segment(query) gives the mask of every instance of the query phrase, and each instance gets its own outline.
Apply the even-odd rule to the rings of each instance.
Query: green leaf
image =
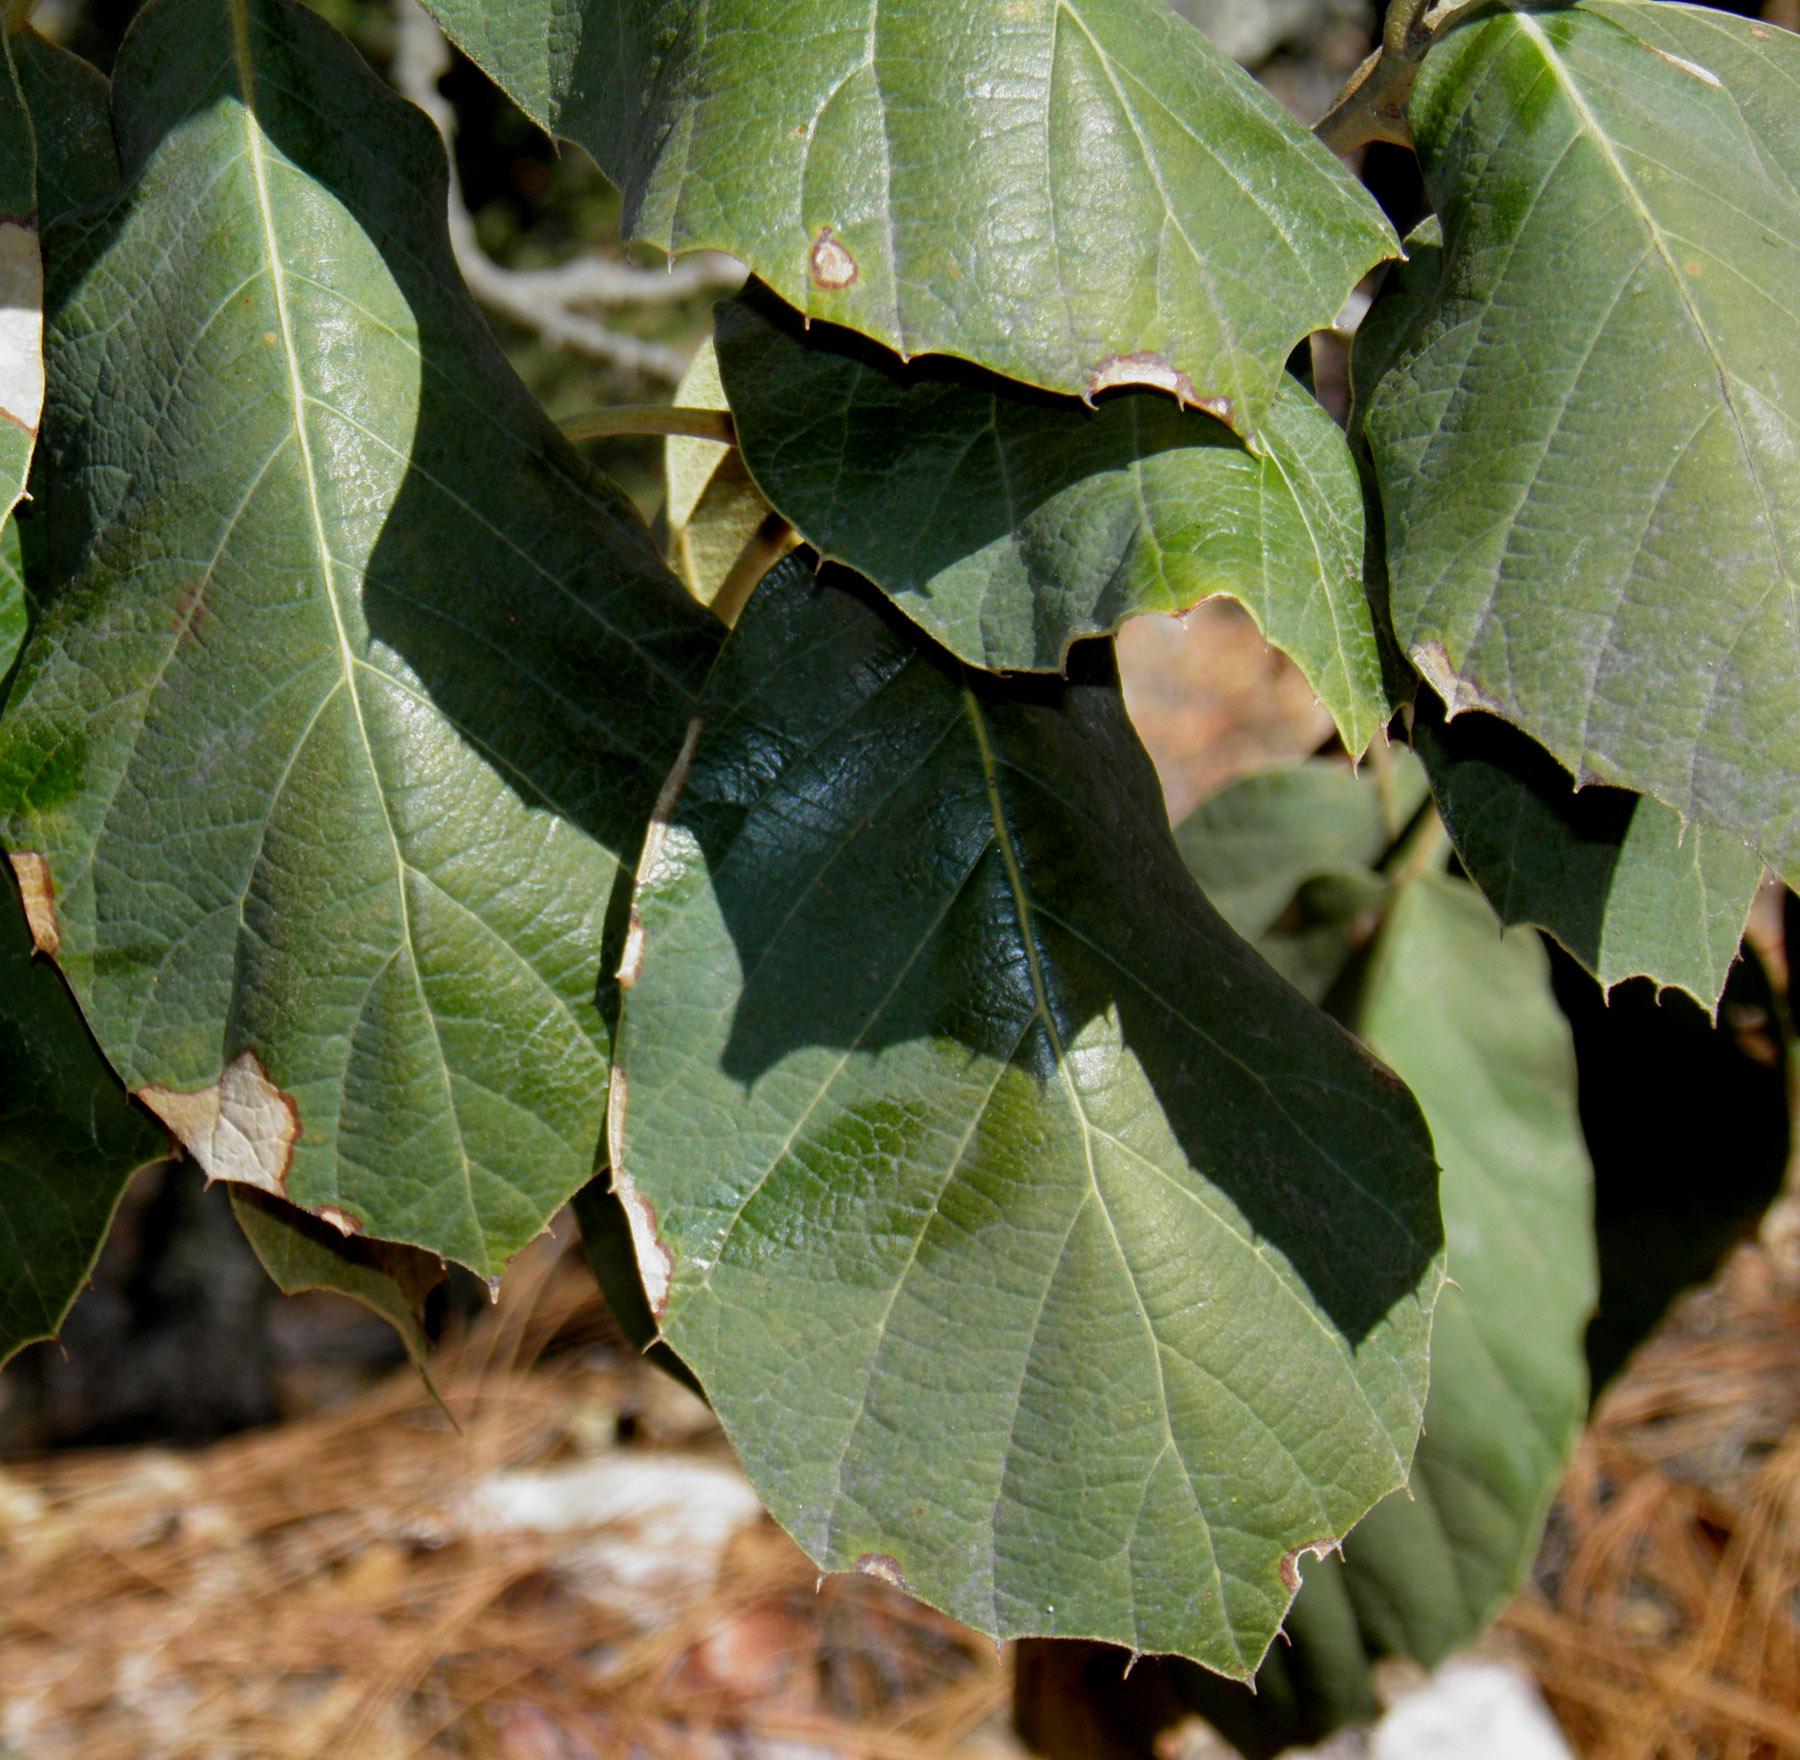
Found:
[[[634,847],[715,643],[712,621],[678,590],[618,492],[582,467],[505,365],[457,276],[445,236],[443,149],[425,120],[381,86],[342,37],[286,0],[157,0],[136,21],[116,68],[115,121],[127,178],[115,200],[67,214],[52,229],[50,601],[32,636],[0,728],[0,827],[14,849],[43,858],[55,890],[63,969],[114,1066],[214,1176],[241,1180],[338,1222],[496,1272],[591,1174],[602,1121],[608,1033],[595,997],[619,852]]]
[[[1207,406],[1247,434],[1261,427],[1293,344],[1332,322],[1356,280],[1395,248],[1391,230],[1347,171],[1229,59],[1155,0],[1024,0],[947,10],[939,0],[805,0],[780,8],[743,0],[430,0],[446,31],[540,123],[586,147],[625,195],[624,230],[671,252],[713,246],[733,253],[793,306],[873,337],[904,355],[947,352],[1048,389],[1085,395],[1114,383],[1151,383]]]
[[[1349,1536],[1341,1557],[1310,1567],[1285,1631],[1257,1677],[1255,1695],[1195,1672],[1182,1677],[1180,1692],[1248,1755],[1270,1754],[1377,1711],[1369,1665],[1395,1654],[1432,1666],[1473,1639],[1523,1582],[1588,1402],[1583,1337],[1595,1300],[1592,1178],[1576,1106],[1575,1060],[1568,1027],[1555,1005],[1543,949],[1523,930],[1499,936],[1489,910],[1466,882],[1424,874],[1398,886],[1348,1021],[1408,1082],[1422,1105],[1443,1163],[1442,1192],[1452,1285],[1440,1300],[1432,1336],[1430,1393],[1408,1495],[1389,1496]]]
[[[1198,806],[1175,831],[1177,849],[1212,904],[1238,933],[1268,950],[1266,938],[1307,881],[1348,871],[1372,871],[1428,798],[1424,771],[1405,747],[1393,747],[1361,775],[1341,762],[1321,758],[1243,777]]]
[[[86,1030],[64,983],[36,950],[12,867],[0,861],[0,1280],[0,1365],[26,1344],[54,1336],[93,1266],[122,1194],[136,1170],[164,1158],[165,1136],[146,1115],[132,1106]]]
[[[1800,520],[1800,350],[1791,347],[1800,270],[1800,38],[1714,11],[1645,0],[1590,0],[1557,10],[1486,9],[1450,30],[1426,58],[1410,111],[1429,193],[1442,217],[1444,248],[1401,276],[1399,298],[1423,314],[1362,404],[1386,516],[1394,628],[1452,711],[1482,707],[1515,722],[1579,777],[1629,788],[1745,840],[1790,879],[1800,874]]]
[[[285,1295],[326,1289],[357,1301],[393,1326],[413,1363],[424,1373],[429,1347],[424,1325],[425,1300],[444,1276],[443,1261],[416,1248],[345,1235],[335,1227],[259,1190],[241,1185],[231,1187],[232,1211],[262,1266]]]
[[[1416,1434],[1441,1237],[1425,1130],[1406,1091],[1264,966],[1203,901],[1172,848],[1156,778],[1124,715],[1108,643],[1077,650],[1069,682],[975,674],[929,644],[865,583],[797,560],[780,566],[754,594],[703,695],[692,769],[674,774],[643,854],[609,1122],[615,1183],[632,1218],[639,1268],[663,1335],[696,1373],[770,1509],[824,1569],[870,1572],[994,1635],[1094,1636],[1247,1675],[1287,1611],[1294,1549],[1334,1538],[1405,1475]]]
[[[88,63],[26,28],[12,38],[12,51],[20,88],[34,125],[37,144],[36,201],[38,223],[41,230],[67,210],[105,199],[118,181],[118,163],[111,129],[109,88],[106,79]]]
[[[1109,397],[1093,411],[945,361],[908,364],[845,330],[813,326],[763,292],[721,305],[716,323],[720,366],[746,464],[765,495],[821,552],[854,566],[958,657],[986,669],[1060,671],[1073,641],[1114,630],[1133,613],[1180,611],[1215,593],[1243,602],[1271,642],[1292,656],[1359,753],[1386,715],[1374,631],[1361,580],[1363,529],[1360,487],[1346,441],[1329,416],[1295,381],[1285,380],[1262,430],[1263,455],[1252,454],[1223,426],[1151,392]]]
[[[1534,924],[1555,936],[1607,989],[1639,974],[1687,992],[1708,1012],[1716,1009],[1763,876],[1763,864],[1737,837],[1702,824],[1683,828],[1674,811],[1648,798],[1601,786],[1575,791],[1569,773],[1523,735],[1491,716],[1471,713],[1447,724],[1438,715],[1419,713],[1412,734],[1461,862],[1506,924]]]
[[[3,692],[4,680],[24,640],[27,626],[27,604],[24,563],[19,529],[16,519],[9,517],[0,529],[0,692]]]

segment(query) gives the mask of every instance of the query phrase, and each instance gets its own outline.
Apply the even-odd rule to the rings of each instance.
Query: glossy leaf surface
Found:
[[[1427,57],[1410,112],[1430,195],[1443,220],[1443,254],[1422,253],[1401,280],[1401,301],[1423,309],[1379,383],[1360,385],[1386,515],[1394,626],[1404,646],[1453,709],[1484,708],[1516,722],[1579,777],[1625,786],[1744,839],[1790,879],[1800,873],[1800,354],[1792,345],[1800,280],[1800,38],[1716,11],[1647,0],[1585,0],[1576,7],[1484,10],[1452,29]]]
[[[586,147],[626,196],[625,230],[671,252],[706,246],[730,251],[803,312],[857,329],[903,354],[950,353],[1055,391],[1084,394],[1110,383],[1149,382],[1212,403],[1243,433],[1260,428],[1294,343],[1332,321],[1356,280],[1395,243],[1379,212],[1338,163],[1221,52],[1155,0],[1019,0],[1007,5],[946,7],[937,0],[707,0],[430,0],[446,31],[539,122]]]
[[[164,1158],[166,1137],[148,1116],[133,1108],[90,1037],[72,998],[49,961],[37,955],[11,867],[0,859],[0,1365],[26,1343],[54,1336],[89,1274],[118,1203],[135,1170]]]
[[[856,567],[937,640],[970,664],[997,670],[1059,671],[1074,640],[1114,630],[1133,613],[1179,611],[1217,593],[1243,602],[1271,642],[1291,655],[1359,753],[1385,715],[1373,625],[1361,581],[1363,526],[1360,487],[1343,433],[1297,382],[1285,380],[1262,427],[1263,457],[1251,453],[1221,424],[1153,392],[1120,394],[1091,409],[943,361],[906,364],[843,329],[811,328],[764,292],[722,305],[716,326],[720,365],[746,463],[765,495],[821,552]]]
[[[580,466],[505,366],[460,283],[443,233],[443,152],[425,120],[381,87],[341,36],[285,0],[158,0],[136,21],[116,71],[114,122],[126,169],[117,199],[67,214],[47,233],[52,261],[50,571],[56,583],[0,723],[0,825],[12,849],[42,857],[54,892],[62,966],[115,1067],[206,1167],[357,1227],[496,1271],[590,1174],[601,1127],[608,1036],[596,1000],[611,883],[674,750],[714,640],[708,618],[677,589],[619,495]]]
[[[1487,715],[1467,715],[1450,723],[1422,712],[1414,727],[1414,744],[1431,775],[1433,792],[1464,867],[1505,923],[1534,924],[1552,933],[1606,988],[1640,975],[1687,992],[1709,1012],[1716,1007],[1764,873],[1762,861],[1733,835],[1702,824],[1683,828],[1675,812],[1655,800],[1602,786],[1575,792],[1569,773],[1523,735]]]
[[[1293,1549],[1334,1537],[1405,1474],[1416,1434],[1440,1247],[1433,1165],[1417,1109],[1401,1086],[1275,976],[1203,901],[1171,845],[1155,776],[1125,718],[1107,644],[1079,650],[1070,682],[974,674],[928,643],[865,583],[794,560],[758,588],[708,684],[691,771],[674,779],[643,858],[609,1121],[614,1174],[633,1220],[639,1269],[664,1337],[696,1372],[768,1505],[823,1568],[874,1573],[994,1634],[1092,1635],[1242,1675],[1254,1667],[1289,1605]]]

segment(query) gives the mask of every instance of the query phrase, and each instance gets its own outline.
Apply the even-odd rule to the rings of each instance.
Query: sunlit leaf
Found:
[[[1790,345],[1800,316],[1800,37],[1713,10],[1641,0],[1586,0],[1560,8],[1477,9],[1430,51],[1409,111],[1444,248],[1419,252],[1400,278],[1400,302],[1420,312],[1378,382],[1359,366],[1359,389],[1386,516],[1393,624],[1405,648],[1454,710],[1484,708],[1515,722],[1579,777],[1629,788],[1743,839],[1790,879],[1800,872],[1800,350]]]
[[[1255,1695],[1193,1672],[1178,1689],[1249,1756],[1271,1754],[1378,1711],[1370,1664],[1396,1654],[1430,1666],[1472,1640],[1525,1579],[1548,1507],[1587,1409],[1584,1334],[1596,1299],[1592,1177],[1576,1105],[1576,1067],[1569,1029],[1556,1004],[1542,947],[1523,929],[1502,936],[1486,905],[1467,883],[1401,865],[1367,959],[1343,1005],[1345,1021],[1408,1082],[1423,1108],[1443,1165],[1442,1191],[1451,1285],[1440,1300],[1432,1336],[1430,1393],[1408,1493],[1388,1497],[1350,1533],[1341,1556],[1310,1565],[1285,1631],[1257,1676]],[[1332,848],[1348,802],[1338,798],[1292,841],[1288,871],[1312,866],[1307,850]],[[1202,849],[1198,813],[1183,828],[1189,849]],[[1215,822],[1231,823],[1221,808],[1241,783],[1212,804]]]
[[[808,315],[850,326],[905,354],[952,353],[1049,389],[1085,394],[1113,383],[1150,383],[1212,405],[1244,433],[1261,427],[1293,344],[1332,321],[1359,276],[1393,249],[1392,234],[1371,202],[1333,157],[1228,58],[1156,0],[1030,0],[951,8],[936,0],[706,0],[429,0],[444,28],[536,120],[586,147],[625,195],[626,232],[668,250],[724,248]]]
[[[1124,715],[1107,643],[1078,650],[1069,682],[975,674],[926,641],[864,582],[796,560],[764,580],[727,645],[702,700],[692,767],[673,776],[641,866],[609,1122],[614,1178],[633,1224],[640,1275],[663,1335],[696,1373],[768,1505],[823,1568],[882,1576],[992,1634],[1084,1635],[1191,1656],[1238,1676],[1254,1668],[1289,1604],[1295,1548],[1333,1539],[1406,1473],[1417,1428],[1441,1237],[1425,1130],[1406,1090],[1272,973],[1203,901],[1172,847],[1155,776]]]
[[[497,1271],[591,1173],[601,1126],[608,1034],[597,1000],[612,882],[676,746],[714,641],[711,621],[678,590],[618,493],[583,468],[505,366],[458,278],[445,237],[443,149],[425,120],[382,87],[343,38],[286,0],[156,0],[135,22],[116,69],[114,128],[126,161],[117,198],[67,213],[51,229],[50,603],[34,631],[0,726],[0,833],[41,863],[54,899],[61,965],[114,1066],[212,1175],[243,1181],[348,1226]]]
[[[1215,593],[1243,602],[1271,642],[1292,656],[1359,753],[1386,715],[1371,615],[1362,585],[1363,518],[1360,486],[1342,431],[1296,381],[1285,381],[1262,427],[1263,455],[1250,453],[1226,427],[1153,392],[1119,394],[1091,410],[943,360],[909,364],[847,331],[816,325],[804,333],[798,316],[761,290],[720,307],[717,330],[721,369],[746,464],[767,497],[821,552],[855,566],[935,638],[971,664],[999,670],[1060,670],[1072,641],[1114,630],[1132,613],[1180,611]]]

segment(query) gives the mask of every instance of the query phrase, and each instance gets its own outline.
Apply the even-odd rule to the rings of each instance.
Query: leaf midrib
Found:
[[[346,692],[368,765],[370,781],[392,849],[403,942],[422,1014],[431,1034],[471,1221],[483,1263],[490,1257],[487,1238],[473,1188],[473,1175],[437,1021],[423,983],[412,916],[406,862],[374,754],[356,681],[355,659],[337,597],[335,570],[306,419],[307,396],[287,298],[285,265],[279,247],[262,133],[256,110],[256,78],[248,0],[227,0],[235,74],[242,106],[248,157],[292,409],[292,417],[321,582],[333,625]],[[334,1158],[332,1191],[338,1192]]]
[[[1506,0],[1507,6],[1539,52],[1573,108],[1582,131],[1594,141],[1644,227],[1694,331],[1711,362],[1719,382],[1721,400],[1730,417],[1747,478],[1755,485],[1778,570],[1791,595],[1800,595],[1800,582],[1784,551],[1781,528],[1767,482],[1757,467],[1757,454],[1751,446],[1732,390],[1732,377],[1720,355],[1678,263],[1669,248],[1667,235],[1649,208],[1608,133],[1547,34],[1516,0]]]

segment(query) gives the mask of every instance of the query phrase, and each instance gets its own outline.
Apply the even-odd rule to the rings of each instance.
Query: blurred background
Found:
[[[218,1193],[185,1168],[141,1180],[59,1345],[31,1349],[0,1376],[0,1760],[396,1760],[405,1755],[574,1760],[600,1755],[802,1757],[1048,1754],[1078,1760],[1227,1760],[1232,1750],[1186,1709],[1163,1670],[1096,1646],[993,1646],[866,1577],[823,1581],[762,1513],[703,1403],[636,1357],[605,1310],[567,1223],[523,1257],[498,1296],[455,1277],[435,1295],[433,1385],[421,1382],[385,1324],[342,1297],[275,1295]],[[1608,1006],[1572,962],[1558,960],[1558,989],[1581,1051],[1583,1113],[1596,1149],[1604,1275],[1609,1228],[1655,1229],[1683,1295],[1636,1354],[1662,1296],[1609,1285],[1589,1350],[1603,1394],[1552,1517],[1532,1582],[1476,1653],[1426,1678],[1396,1663],[1377,1682],[1387,1716],[1316,1751],[1340,1759],[1800,1760],[1800,1216],[1786,1123],[1794,1065],[1783,898],[1771,893],[1715,1023],[1684,998],[1624,985]],[[452,142],[457,254],[516,370],[559,422],[618,405],[668,401],[738,272],[722,258],[665,266],[617,244],[618,195],[578,149],[558,150],[447,45],[410,0],[314,0]],[[1297,673],[1231,604],[1215,601],[1181,618],[1139,618],[1120,641],[1128,700],[1177,819],[1235,777],[1327,747],[1332,726]],[[1310,124],[1369,51],[1379,16],[1368,0],[1170,0]],[[42,0],[37,27],[106,68],[133,7],[100,0]],[[666,536],[662,442],[628,437],[586,447]],[[1411,158],[1376,146],[1363,174],[1402,231],[1423,209]],[[1647,1127],[1639,1097],[1675,1067],[1706,1114]],[[1348,337],[1319,338],[1300,366],[1341,416]],[[1734,7],[1800,29],[1800,0]]]

